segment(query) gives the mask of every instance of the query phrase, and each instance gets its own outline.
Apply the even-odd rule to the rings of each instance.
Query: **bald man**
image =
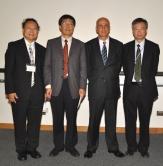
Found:
[[[119,41],[109,37],[110,31],[110,21],[106,18],[99,18],[96,23],[96,32],[99,36],[95,38],[86,43],[86,50],[88,74],[88,78],[89,82],[88,87],[89,107],[90,111],[89,124],[87,136],[88,143],[87,150],[84,155],[84,157],[91,158],[96,151],[98,147],[99,139],[99,128],[102,115],[105,109],[105,127],[106,143],[108,148],[108,152],[113,154],[117,157],[124,157],[124,154],[120,151],[116,135],[116,125],[117,103],[118,99],[120,96],[119,77],[119,73],[121,69],[122,63],[122,56],[123,44]]]

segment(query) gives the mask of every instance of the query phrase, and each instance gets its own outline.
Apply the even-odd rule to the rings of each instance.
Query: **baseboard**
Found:
[[[163,128],[150,128],[149,130],[151,134],[163,134]],[[0,124],[0,129],[14,129],[14,125],[13,124],[1,123]],[[53,130],[53,126],[51,125],[41,125],[40,129],[43,130],[47,130],[51,131]],[[87,132],[88,127],[86,126],[78,126],[77,129],[79,132]],[[116,130],[117,133],[125,133],[125,128],[123,127],[117,127]],[[101,132],[105,132],[105,127],[100,127],[99,131]],[[137,133],[139,133],[139,128],[137,128]],[[66,126],[64,128],[66,131]]]

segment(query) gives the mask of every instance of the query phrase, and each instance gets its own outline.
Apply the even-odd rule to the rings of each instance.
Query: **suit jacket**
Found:
[[[30,64],[30,60],[27,48],[25,42],[24,38],[21,39],[14,42],[9,42],[8,47],[5,56],[5,88],[6,94],[15,93],[17,93],[19,102],[20,101],[27,101],[30,95],[31,83],[31,77],[32,73],[26,71],[26,64]],[[43,101],[44,99],[44,95],[45,89],[43,81],[43,68],[44,60],[45,48],[39,44],[35,42],[35,59],[36,71],[34,75],[35,75],[35,88],[37,97],[39,101]]]
[[[159,59],[160,50],[158,44],[152,42],[146,39],[145,38],[145,43],[143,56],[142,63],[141,71],[142,85],[142,89],[144,96],[146,99],[147,100],[152,100],[158,96],[157,85],[156,86],[155,76],[157,73],[157,71]],[[125,76],[124,89],[123,96],[124,100],[126,98],[129,91],[130,91],[130,87],[131,85],[134,72],[135,50],[135,39],[134,41],[124,44],[124,51],[123,68]]]
[[[78,98],[79,98],[79,89],[83,89],[86,90],[87,78],[86,74],[87,72],[86,59],[85,52],[85,48],[84,43],[74,38],[72,38],[72,40],[71,47],[69,52],[68,67],[68,79],[70,91],[71,95],[73,99]],[[52,96],[58,96],[60,92],[63,80],[63,54],[63,50],[61,41],[61,37],[57,37],[48,41],[47,44],[45,59],[44,68],[44,76],[45,86],[49,85],[50,84],[52,88]]]
[[[119,97],[120,96],[119,79],[119,73],[121,69],[121,63],[123,52],[123,44],[117,40],[113,39],[114,38],[109,38],[109,52],[106,64],[104,66],[101,53],[99,44],[99,40],[98,38],[94,38],[86,43],[86,54],[87,58],[88,78],[89,82],[88,87],[88,95],[90,99],[98,99],[103,96],[103,91],[102,93],[103,86],[105,86],[106,92],[106,96],[110,99],[115,99]],[[105,85],[104,83],[105,80]]]

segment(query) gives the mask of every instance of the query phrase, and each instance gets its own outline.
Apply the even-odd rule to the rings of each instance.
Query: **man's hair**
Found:
[[[132,25],[132,29],[134,25],[138,23],[142,22],[146,25],[146,29],[148,29],[148,24],[147,20],[146,20],[142,18],[135,18],[137,19],[133,20]]]
[[[61,25],[63,20],[66,19],[71,19],[73,21],[74,27],[76,24],[76,22],[74,17],[70,15],[66,14],[62,16],[61,16],[58,22],[59,25]]]
[[[22,28],[24,28],[26,23],[30,21],[32,21],[36,23],[39,31],[40,29],[40,27],[38,23],[35,19],[31,18],[27,18],[23,20],[22,24]]]

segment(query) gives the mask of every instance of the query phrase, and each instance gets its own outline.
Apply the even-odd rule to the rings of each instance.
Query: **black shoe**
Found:
[[[75,157],[79,157],[80,155],[80,154],[75,148],[72,150],[67,150],[65,151],[71,154],[71,155]]]
[[[141,152],[141,156],[145,158],[149,158],[149,154],[146,150],[145,152]]]
[[[136,151],[137,150],[127,150],[125,154],[128,155],[133,156]]]
[[[18,157],[17,155],[18,160],[22,161],[27,160],[27,154],[25,153],[18,153]]]
[[[119,150],[115,150],[117,151],[109,151],[107,152],[112,153],[117,157],[121,157],[121,158],[126,156]]]
[[[53,148],[49,155],[49,156],[53,157],[58,155],[59,153],[59,152],[63,151],[63,149],[57,150],[59,149]]]
[[[37,151],[36,150],[32,151],[27,151],[27,154],[31,155],[32,158],[41,158],[41,154]]]
[[[97,152],[96,151],[94,152],[87,150],[84,154],[84,158],[90,158],[94,155],[92,154]]]

